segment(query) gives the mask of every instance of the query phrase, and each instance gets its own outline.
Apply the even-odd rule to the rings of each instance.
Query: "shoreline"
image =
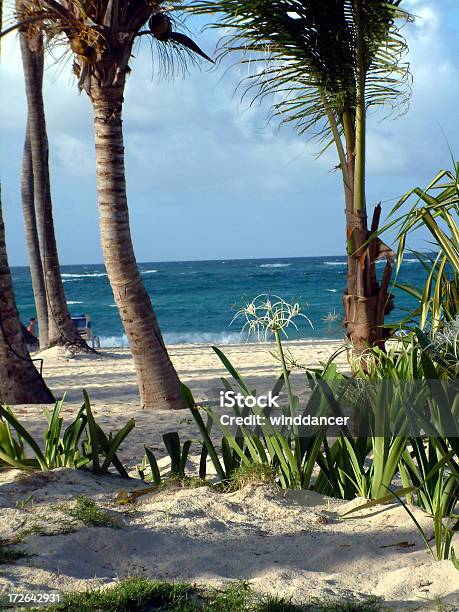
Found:
[[[197,342],[177,342],[175,343],[165,342],[168,352],[175,347],[198,347],[203,348],[215,346],[220,348],[227,347],[260,345],[260,346],[272,344],[274,345],[274,341],[269,341],[249,340],[245,341],[241,338],[241,342],[222,342],[221,340]],[[329,344],[344,343],[347,337],[343,336],[340,338],[316,338],[310,337],[295,339],[287,339],[282,342],[286,344],[306,344],[310,345],[321,344]],[[129,344],[124,345],[115,345],[111,346],[105,345],[95,349],[96,351],[115,350],[129,350]],[[217,334],[226,332],[216,332]],[[167,332],[163,335],[167,337]],[[104,339],[104,336],[99,337]],[[33,354],[38,355],[38,352]]]

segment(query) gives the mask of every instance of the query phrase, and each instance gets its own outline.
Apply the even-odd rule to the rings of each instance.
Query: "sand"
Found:
[[[96,476],[81,470],[60,469],[47,473],[24,474],[15,470],[0,470],[0,539],[10,543],[22,535],[21,548],[30,555],[9,565],[0,565],[0,591],[5,593],[23,591],[46,592],[72,590],[112,584],[127,576],[138,575],[154,579],[177,580],[219,586],[236,579],[248,580],[254,591],[275,593],[302,603],[313,597],[360,600],[370,595],[383,597],[389,609],[436,610],[435,598],[439,598],[453,610],[459,610],[459,574],[450,561],[434,562],[427,553],[419,535],[405,511],[399,505],[371,508],[343,521],[339,515],[362,501],[343,502],[306,491],[283,492],[272,485],[250,485],[234,493],[223,493],[211,487],[191,489],[174,485],[138,499],[134,506],[116,504],[116,492],[146,487],[142,480]],[[68,359],[57,349],[44,353],[44,376],[56,395],[68,391],[64,416],[68,419],[79,405],[83,385],[90,394],[97,419],[107,430],[119,428],[130,416],[136,419],[136,428],[118,453],[133,475],[142,456],[144,442],[158,449],[158,456],[163,455],[161,434],[175,429],[191,438],[197,434],[187,412],[142,411],[139,406],[132,363],[127,350],[104,351],[100,357]],[[197,346],[171,346],[171,356],[184,382],[188,384],[199,401],[206,401],[215,391],[216,380],[225,373],[211,347]],[[225,347],[226,353],[259,393],[268,391],[277,377],[278,365],[267,345],[236,345]],[[66,510],[79,494],[87,496],[109,511],[116,527],[89,527],[68,517]],[[327,359],[337,349],[337,344],[296,342],[288,346],[297,359],[313,366]],[[20,406],[15,410],[35,433],[43,431],[41,407]],[[298,372],[292,376],[293,387],[299,392],[305,391],[304,373]],[[420,509],[414,509],[418,519],[431,535],[433,523]],[[340,367],[347,368],[344,356]],[[168,461],[161,461],[164,470]]]
[[[248,580],[254,591],[274,593],[303,603],[313,597],[341,600],[350,599],[362,600],[371,595],[383,597],[389,609],[435,610],[434,598],[439,597],[454,610],[459,609],[458,573],[449,561],[434,562],[428,555],[411,521],[403,509],[395,505],[363,511],[353,519],[341,520],[338,515],[361,501],[345,502],[326,498],[312,492],[300,491],[284,492],[270,485],[251,485],[233,493],[222,493],[210,488],[191,489],[172,487],[138,499],[132,508],[115,504],[116,492],[127,486],[118,478],[97,477],[82,471],[62,469],[50,473],[27,476],[12,470],[2,474],[0,531],[4,539],[13,538],[25,530],[32,529],[20,547],[31,556],[8,566],[0,566],[0,589],[4,592],[30,591],[39,592],[62,591],[109,585],[127,576],[139,575],[148,578],[183,581],[219,587],[237,579]],[[88,527],[67,517],[64,511],[82,494],[90,497],[109,512],[116,527]],[[430,530],[430,521],[420,510],[414,511],[426,530]],[[33,501],[23,510],[17,508],[16,503],[33,494]],[[141,485],[131,482],[131,490]]]

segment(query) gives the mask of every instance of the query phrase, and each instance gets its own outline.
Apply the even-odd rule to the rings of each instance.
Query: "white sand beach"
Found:
[[[408,514],[398,504],[361,511],[345,521],[338,516],[362,500],[348,502],[327,498],[310,491],[282,491],[273,485],[253,484],[231,493],[223,493],[211,487],[188,488],[172,485],[139,498],[133,506],[115,503],[119,490],[132,491],[146,486],[143,481],[97,476],[82,470],[59,469],[48,473],[25,474],[14,470],[0,470],[0,539],[9,543],[22,534],[26,534],[18,546],[29,555],[9,565],[0,565],[0,592],[25,591],[41,592],[79,590],[113,584],[125,577],[137,575],[155,579],[221,586],[233,580],[246,579],[256,592],[277,594],[303,603],[313,597],[342,600],[378,596],[385,600],[386,609],[436,610],[440,600],[447,610],[459,610],[459,574],[450,561],[433,562]],[[137,424],[118,454],[135,476],[135,465],[141,460],[145,443],[157,450],[159,458],[165,455],[160,434],[177,430],[193,439],[197,430],[186,411],[165,412],[140,410],[132,362],[126,350],[104,350],[99,356],[67,358],[59,349],[44,352],[44,377],[57,396],[68,393],[63,415],[70,418],[80,403],[83,385],[91,397],[95,416],[106,431],[118,429],[132,416]],[[188,384],[199,401],[205,401],[225,370],[209,346],[170,346],[171,357],[184,383]],[[225,353],[259,392],[269,391],[279,370],[270,345],[234,345],[225,347]],[[86,495],[111,514],[115,527],[89,527],[65,514],[78,495]],[[295,358],[313,368],[340,348],[338,343],[287,342]],[[40,406],[20,406],[15,411],[36,435],[43,429],[43,418]],[[433,522],[418,508],[414,513],[430,535]],[[304,374],[297,372],[292,375],[292,384],[298,392],[305,387]],[[338,359],[342,368],[347,368],[345,354]]]

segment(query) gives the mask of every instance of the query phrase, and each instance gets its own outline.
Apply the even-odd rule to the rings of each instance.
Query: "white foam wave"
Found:
[[[240,343],[244,341],[246,337],[236,332],[171,332],[164,334],[164,339],[166,344],[174,345],[175,344],[218,344],[222,345]]]
[[[189,344],[211,344],[224,345],[241,343],[246,341],[246,336],[238,333],[222,332],[170,332],[163,335],[166,345]],[[100,336],[100,346],[103,348],[124,348],[128,347],[127,337],[123,334],[122,336]]]
[[[276,268],[287,267],[291,265],[291,263],[274,263],[270,264],[262,264],[258,266],[261,268]]]
[[[123,334],[122,336],[99,336],[101,348],[125,348],[129,346],[128,341],[126,335]]]
[[[335,293],[339,290],[335,289],[326,289],[327,292],[331,292]]]
[[[79,305],[85,303],[81,301],[67,301],[67,304],[70,305]]]
[[[108,273],[86,273],[80,274],[62,273],[61,275],[63,279],[68,279],[89,278],[93,278],[106,277]]]
[[[154,270],[141,270],[141,273],[144,274],[151,274],[156,273],[159,271],[156,269],[152,269]]]
[[[323,262],[324,265],[337,266],[346,266],[347,264],[347,262]]]

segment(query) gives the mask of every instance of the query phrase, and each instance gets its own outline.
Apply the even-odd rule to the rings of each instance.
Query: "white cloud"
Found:
[[[95,165],[95,158],[94,147],[86,139],[85,141],[70,134],[60,133],[57,137],[52,139],[50,145],[53,150],[58,171],[62,170],[70,176],[86,178],[94,173]]]

